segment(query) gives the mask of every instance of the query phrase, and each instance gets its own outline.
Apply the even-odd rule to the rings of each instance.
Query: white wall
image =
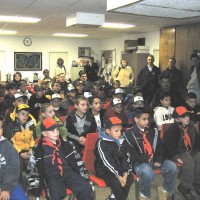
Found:
[[[124,35],[120,37],[110,38],[102,40],[101,39],[100,46],[100,51],[105,50],[112,50],[116,49],[116,59],[117,65],[119,65],[121,57],[121,52],[125,51],[124,50],[124,41],[127,40],[138,40],[136,39],[145,37],[145,45],[150,47],[149,52],[149,53],[153,54],[153,50],[159,50],[159,43],[160,33],[159,31],[155,31],[153,32],[138,34],[136,34]]]
[[[14,52],[42,52],[42,69],[49,69],[49,52],[68,52],[68,62],[65,61],[65,63],[68,63],[68,68],[70,68],[73,60],[79,61],[78,56],[78,47],[91,47],[94,58],[98,60],[97,55],[100,55],[99,46],[99,40],[89,39],[77,39],[55,38],[47,38],[35,37],[31,37],[32,41],[32,45],[28,47],[23,45],[23,41],[24,37],[2,36],[0,38],[0,52],[5,52],[5,65],[2,65],[3,60],[0,60],[0,69],[2,72],[2,80],[5,80],[5,74],[9,73],[13,74],[14,72]],[[29,77],[31,82],[33,78],[33,71],[23,71],[22,73],[23,77]],[[42,71],[37,71],[39,75],[39,78],[42,77]]]

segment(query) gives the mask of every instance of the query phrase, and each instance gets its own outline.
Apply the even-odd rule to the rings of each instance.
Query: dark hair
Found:
[[[44,71],[43,69],[43,74],[46,72],[50,72],[48,71],[50,70],[46,69]]]
[[[135,109],[134,112],[134,117],[139,118],[144,114],[149,114],[149,111],[146,109],[142,107],[139,107]]]
[[[169,58],[169,60],[174,60],[176,64],[176,59],[174,57],[170,57],[172,58]]]
[[[59,81],[54,81],[51,83],[51,87],[55,87],[53,86],[57,83],[58,84],[60,84]]]
[[[79,71],[79,77],[80,77],[84,74],[85,74],[87,73],[83,70]]]
[[[41,105],[40,112],[43,113],[45,113],[47,107],[49,107],[53,105],[50,103],[44,103],[42,104]]]
[[[80,95],[76,97],[74,103],[75,105],[79,105],[80,101],[88,101],[86,97],[82,95]]]
[[[147,57],[147,58],[150,57],[154,60],[155,60],[154,56],[151,54],[150,53]]]
[[[192,58],[196,58],[199,59],[199,58],[198,54],[194,53],[192,54],[191,54],[190,58],[192,61]]]
[[[159,100],[162,100],[166,97],[171,97],[170,93],[166,92],[160,92],[159,96]]]
[[[23,85],[22,84],[26,83],[27,85],[27,81],[23,79],[19,82],[19,87]]]
[[[187,93],[186,96],[186,100],[193,99],[197,99],[197,97],[195,93],[189,92],[191,93]]]
[[[13,75],[13,80],[14,80],[16,75],[19,75],[21,80],[22,76],[23,75],[19,72],[15,72]]]
[[[88,101],[91,106],[92,104],[93,103],[95,98],[101,99],[99,98],[101,97],[96,96],[92,96],[88,98]]]
[[[136,86],[132,88],[132,93],[134,96],[138,93],[140,92],[143,93],[141,87],[140,86]]]
[[[126,62],[126,65],[128,65],[128,61],[125,59],[121,59],[120,64],[122,64],[122,61]]]
[[[9,83],[6,85],[6,90],[15,89],[17,89],[19,87],[13,82]]]

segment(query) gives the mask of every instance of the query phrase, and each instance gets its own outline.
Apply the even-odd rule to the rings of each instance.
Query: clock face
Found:
[[[25,38],[23,41],[24,45],[26,46],[30,46],[32,44],[32,40],[29,38]]]

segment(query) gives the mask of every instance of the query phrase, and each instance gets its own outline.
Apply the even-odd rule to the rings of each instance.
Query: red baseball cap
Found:
[[[180,107],[176,107],[173,113],[173,117],[176,118],[181,117],[182,118],[186,116],[189,116],[189,112],[188,111],[184,106],[178,106]]]
[[[46,119],[42,122],[40,127],[41,129],[41,131],[48,131],[53,130],[58,127],[62,126],[62,124],[58,124],[58,123],[55,119],[51,118],[48,118]]]
[[[111,117],[107,119],[105,123],[105,129],[108,129],[112,127],[113,126],[117,125],[121,125],[122,123],[122,121],[117,117]]]

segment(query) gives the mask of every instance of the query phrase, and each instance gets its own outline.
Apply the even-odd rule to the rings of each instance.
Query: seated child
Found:
[[[144,107],[135,109],[134,123],[133,127],[128,129],[124,132],[124,136],[125,140],[122,145],[130,155],[130,161],[133,168],[135,172],[140,179],[140,200],[146,200],[151,198],[150,184],[154,179],[154,175],[153,168],[160,168],[163,175],[164,179],[163,185],[158,187],[159,199],[166,200],[168,193],[172,193],[174,190],[176,181],[177,169],[176,165],[171,161],[165,159],[164,154],[164,149],[162,143],[161,145],[160,137],[158,137],[157,144],[154,151],[153,145],[155,132],[153,128],[148,128],[149,118],[149,113]]]
[[[197,98],[196,94],[191,92],[190,94],[189,92],[186,96],[186,101],[185,108],[188,110],[189,114],[190,120],[194,122],[195,124],[200,121],[200,106],[197,105]]]
[[[45,93],[46,99],[47,97],[50,101],[51,100],[51,96],[54,94],[59,94],[62,99],[64,99],[64,94],[60,92],[61,88],[60,87],[60,83],[58,82],[52,82],[51,85],[51,90],[47,91],[46,95]]]
[[[56,118],[55,111],[55,110],[52,104],[48,103],[44,103],[46,104],[42,104],[41,107],[40,111],[41,113],[39,120],[39,121],[36,126],[36,130],[37,138],[40,139],[41,137],[41,131],[40,126],[44,119],[51,118],[55,119],[59,125],[60,124],[63,125],[62,121],[57,117]],[[66,140],[67,136],[67,131],[66,127],[62,126],[59,127],[59,132],[63,139]]]
[[[32,152],[32,148],[34,147],[35,143],[36,134],[35,129],[35,122],[32,118],[29,122],[29,111],[30,109],[28,105],[24,104],[20,104],[16,107],[15,114],[15,120],[9,123],[7,131],[5,133],[5,137],[6,137],[12,142],[14,147],[17,151],[19,153],[20,159],[20,171],[21,169],[20,178],[20,182],[23,186],[24,190],[26,188],[26,184],[24,179],[22,175],[23,172],[26,168],[26,166]]]
[[[30,113],[33,115],[37,122],[39,120],[39,116],[41,104],[48,103],[50,102],[49,99],[46,98],[44,94],[43,89],[41,86],[35,85],[34,88],[35,94],[32,95],[28,103],[28,105],[29,105],[31,109],[30,108]]]
[[[77,161],[75,157],[73,146],[67,141],[63,141],[62,138],[59,138],[59,131],[58,127],[63,126],[57,123],[57,121],[51,118],[46,118],[41,124],[41,129],[43,137],[40,140],[36,149],[36,153],[35,154],[37,163],[37,167],[41,178],[41,183],[43,184],[45,179],[45,181],[49,190],[48,194],[50,199],[55,200],[61,200],[65,198],[66,194],[66,188],[72,189],[72,192],[76,194],[76,200],[92,200],[92,188],[89,182],[85,180],[80,176],[80,172],[81,168],[77,165]],[[81,159],[78,161],[81,162]]]
[[[200,153],[195,150],[194,148],[195,136],[195,132],[194,123],[190,121],[189,113],[185,107],[180,106],[175,109],[173,113],[173,117],[175,118],[175,122],[170,126],[164,135],[164,142],[166,150],[165,152],[167,158],[172,160],[177,161],[182,164],[180,183],[178,186],[178,189],[187,200],[193,200],[197,199],[193,195],[191,191],[193,185],[198,195],[200,196]]]
[[[116,198],[109,198],[109,200],[113,199],[120,200],[126,200],[132,183],[133,183],[133,178],[131,174],[128,174],[131,170],[129,166],[127,153],[121,148],[119,140],[121,136],[122,126],[122,122],[119,118],[115,117],[111,117],[106,120],[105,127],[105,132],[101,132],[99,138],[96,143],[95,151],[94,152],[96,157],[95,164],[96,175],[105,180],[106,184],[110,187],[115,197]]]
[[[20,174],[20,167],[19,156],[17,152],[13,147],[11,143],[5,138],[1,135],[3,135],[3,119],[0,115],[0,165],[0,199],[3,200],[28,200],[25,193],[22,188],[19,184],[18,182]]]
[[[61,101],[62,99],[60,95],[58,94],[53,94],[51,98],[51,102],[54,108],[55,114],[56,117],[65,116],[67,115],[67,113],[61,106]]]
[[[85,144],[86,135],[89,133],[93,133],[97,131],[97,127],[95,119],[93,115],[89,110],[88,112],[88,102],[85,96],[77,96],[75,100],[75,106],[76,110],[71,112],[66,118],[66,127],[68,131],[68,133],[67,138],[74,143],[78,151],[81,152]]]
[[[32,94],[27,90],[27,81],[25,80],[21,80],[19,83],[19,88],[17,92],[21,93],[26,96],[27,96],[28,101],[29,100]]]
[[[172,123],[174,122],[174,118],[172,116],[174,109],[175,108],[171,107],[171,99],[170,94],[165,92],[161,92],[159,96],[160,102],[161,104],[154,109],[154,120],[156,125],[159,131],[160,129],[161,131],[161,127],[163,124]]]
[[[9,83],[6,85],[6,89],[7,93],[4,97],[4,99],[2,103],[0,105],[0,114],[3,116],[5,116],[5,113],[7,109],[14,109],[13,101],[14,99],[14,93],[15,95],[17,91],[17,87],[19,87],[14,83],[10,82],[12,83]]]
[[[73,83],[73,84],[77,91],[77,95],[83,95],[84,91],[84,83],[82,81],[78,80]]]
[[[100,98],[95,96],[92,96],[88,98],[88,99],[90,110],[94,117],[97,125],[97,128],[103,128],[103,119],[105,111],[106,110],[102,109],[102,105],[101,100]]]
[[[117,117],[122,120],[122,124],[123,128],[127,128],[128,126],[128,120],[125,112],[123,108],[122,101],[120,99],[116,98],[114,98],[111,102],[111,108],[107,109],[105,113],[103,119],[104,124],[108,118],[113,117]]]

